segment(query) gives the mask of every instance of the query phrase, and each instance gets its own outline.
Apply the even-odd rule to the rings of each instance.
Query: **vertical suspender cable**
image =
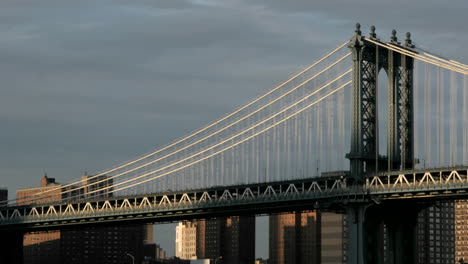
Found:
[[[379,46],[375,45],[376,49],[375,56],[375,104],[375,152],[376,150],[375,157],[375,168],[377,174],[379,170],[378,164],[379,162],[379,114],[378,93],[378,85],[379,65]]]
[[[443,90],[444,87],[443,82],[444,84],[443,76],[444,72],[442,68],[438,66],[438,79],[439,107],[438,120],[439,142],[440,151],[439,158],[440,166],[445,166],[446,159],[445,154],[445,135],[444,131],[445,129],[444,125],[445,105],[445,93]]]
[[[462,122],[463,128],[463,164],[464,164],[468,163],[468,121],[466,117],[468,116],[468,76],[464,74],[463,79],[463,85],[462,83],[463,91],[463,113],[462,111],[463,118],[461,119],[463,123]]]
[[[433,113],[432,109],[434,104],[431,104],[432,92],[431,78],[430,69],[430,65],[426,63],[425,66],[425,75],[424,73],[425,81],[425,98],[424,105],[425,109],[424,114],[425,126],[424,130],[425,140],[425,161],[423,161],[423,168],[426,164],[432,164],[432,155],[431,151],[432,139],[432,132],[433,130],[432,125]]]
[[[450,138],[450,151],[451,149],[450,165],[452,166],[456,164],[457,139],[458,123],[457,121],[456,123],[456,115],[455,108],[457,95],[456,82],[456,77],[455,72],[451,71],[450,74],[450,79],[451,77],[450,84],[450,125],[449,125],[451,133]]]
[[[412,90],[413,95],[412,96],[414,104],[413,109],[413,117],[412,122],[414,123],[413,128],[413,135],[419,135],[419,133],[418,133],[420,129],[419,120],[416,116],[420,111],[419,110],[419,100],[420,96],[419,89],[419,63],[415,60],[413,60],[413,86],[412,84],[413,92]],[[416,165],[415,159],[419,157],[420,150],[419,149],[419,145],[420,137],[414,136],[413,137],[414,144],[413,153],[413,168],[411,169],[414,169]],[[408,78],[409,80],[409,75]]]

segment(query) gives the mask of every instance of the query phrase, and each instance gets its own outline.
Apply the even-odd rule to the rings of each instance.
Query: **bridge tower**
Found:
[[[380,171],[387,171],[413,168],[414,159],[413,148],[413,69],[414,59],[410,57],[386,49],[366,40],[361,34],[360,25],[357,23],[355,33],[350,42],[349,47],[352,53],[353,61],[352,113],[351,130],[351,150],[347,157],[350,161],[351,175],[352,180],[359,183],[363,182],[365,177]],[[387,120],[388,124],[387,143],[387,156],[379,156],[378,151],[379,147],[378,136],[378,119],[377,112],[379,108],[377,101],[378,85],[378,75],[381,70],[386,71],[388,78],[388,107]],[[413,47],[409,31],[403,47]],[[373,40],[378,41],[374,26],[372,26],[369,38]],[[395,30],[393,30],[390,43],[400,45],[397,39]]]
[[[360,188],[367,177],[379,172],[394,170],[412,169],[414,165],[413,138],[413,58],[397,53],[375,44],[370,41],[379,41],[372,25],[369,38],[363,37],[358,23],[354,35],[351,39],[349,46],[352,52],[353,64],[352,109],[351,134],[351,149],[347,156],[350,161],[350,184]],[[382,204],[376,205],[373,201],[351,204],[346,208],[348,217],[349,230],[348,264],[415,264],[415,246],[414,233],[418,211],[415,204],[410,205],[392,204]],[[388,78],[387,143],[387,155],[379,155],[378,120],[379,107],[377,97],[379,92],[378,77],[381,70],[386,71]],[[409,32],[403,46],[398,40],[394,29],[389,44],[393,44],[405,49],[413,47]],[[404,212],[405,216],[403,221],[399,217]],[[384,251],[384,236],[386,239]]]

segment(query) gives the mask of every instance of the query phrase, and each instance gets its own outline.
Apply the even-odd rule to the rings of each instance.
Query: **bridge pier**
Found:
[[[17,264],[23,264],[23,233],[16,231],[0,231],[0,263]]]
[[[392,212],[392,214],[387,213],[384,221],[387,231],[386,257],[387,259],[386,264],[411,264],[416,263],[416,229],[417,219],[419,211],[415,205],[415,207],[407,206],[392,208],[387,208],[387,212]]]
[[[381,220],[377,215],[373,215],[372,212],[367,204],[359,204],[354,206],[350,206],[347,211],[348,227],[348,253],[347,264],[379,264],[383,263],[382,249],[383,247],[382,243]]]
[[[416,227],[418,214],[420,210],[419,206],[413,203],[405,204],[396,204],[379,205],[363,204],[351,205],[347,210],[348,224],[348,253],[347,264],[416,264]]]

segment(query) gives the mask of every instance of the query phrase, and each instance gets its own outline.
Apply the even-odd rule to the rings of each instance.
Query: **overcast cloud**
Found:
[[[361,22],[363,32],[367,35],[371,24],[376,25],[378,35],[383,39],[388,39],[392,28],[396,29],[402,41],[406,31],[411,31],[413,40],[424,48],[468,64],[466,48],[468,41],[468,0],[443,0],[391,1],[359,0],[295,1],[273,0],[254,1],[176,0],[165,1],[135,0],[81,0],[77,1],[57,0],[1,0],[0,5],[0,147],[0,184],[9,188],[11,199],[18,188],[37,186],[44,171],[62,183],[77,178],[85,171],[94,173],[149,151],[190,132],[231,111],[267,90],[351,37],[356,22]]]

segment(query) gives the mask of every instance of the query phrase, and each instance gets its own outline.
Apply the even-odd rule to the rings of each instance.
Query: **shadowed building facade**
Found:
[[[305,264],[320,263],[320,214],[313,212],[296,212],[288,214],[271,215],[269,219],[269,263],[274,264]]]
[[[454,237],[455,249],[454,256],[455,254],[455,260],[463,259],[465,263],[468,262],[468,200],[464,199],[465,200],[457,200],[454,202],[455,222],[455,233]]]
[[[251,216],[231,216],[231,217],[211,219],[207,220],[196,220],[192,221],[193,225],[185,225],[189,228],[195,226],[196,240],[195,244],[196,256],[199,259],[210,259],[214,260],[219,259],[216,263],[223,264],[233,264],[254,263],[255,259],[255,217]],[[191,244],[187,245],[191,249]]]
[[[58,231],[46,231],[27,233],[23,236],[23,244],[24,264],[40,264],[45,263],[50,264],[59,263],[76,264],[81,263],[94,264],[124,264],[128,263],[128,257],[126,253],[132,254],[135,258],[136,263],[143,261],[144,242],[150,242],[146,225],[107,225],[105,226],[89,226],[77,228],[69,228]],[[97,183],[93,186],[84,188],[80,188],[81,185],[66,187],[60,184],[56,183],[54,178],[50,178],[46,175],[41,180],[41,187],[24,189],[17,191],[18,204],[26,204],[30,203],[28,196],[37,195],[35,202],[43,202],[59,200],[63,198],[83,195],[89,198],[99,195],[106,196],[112,196],[105,190],[98,190],[107,187],[112,186],[112,180],[105,176],[101,176],[94,178],[84,174],[83,179],[84,184],[93,183]],[[67,193],[61,193],[65,191],[70,191]]]
[[[0,186],[0,206],[6,206],[7,204],[8,196],[8,192],[7,188],[1,188]]]
[[[24,234],[23,239],[23,246],[24,264],[34,264],[49,263],[51,264],[60,263],[61,241],[60,242],[61,235],[61,231],[42,231],[38,232],[33,232]],[[16,194],[18,204],[23,205],[35,202],[39,203],[60,200],[62,197],[62,185],[55,182],[55,178],[50,178],[45,175],[41,180],[41,186],[39,187],[23,189],[18,190]],[[34,199],[34,201],[27,201],[30,199]],[[34,195],[38,195],[35,197],[30,197]]]
[[[197,220],[197,254],[198,258],[215,259],[221,258],[217,263],[230,264],[255,263],[255,217],[251,216],[232,216],[232,217],[203,220]]]
[[[320,264],[339,264],[346,263],[346,240],[347,242],[346,231],[347,226],[346,219],[346,215],[342,214],[330,213],[320,213],[320,221],[321,219],[320,230],[321,232],[320,237],[321,251],[320,249],[321,260]]]
[[[454,218],[455,214],[454,205],[454,201],[438,202],[437,204],[424,209],[419,212],[416,230],[417,242],[417,264],[450,264],[455,263],[454,259],[456,246],[455,243],[455,233]]]

